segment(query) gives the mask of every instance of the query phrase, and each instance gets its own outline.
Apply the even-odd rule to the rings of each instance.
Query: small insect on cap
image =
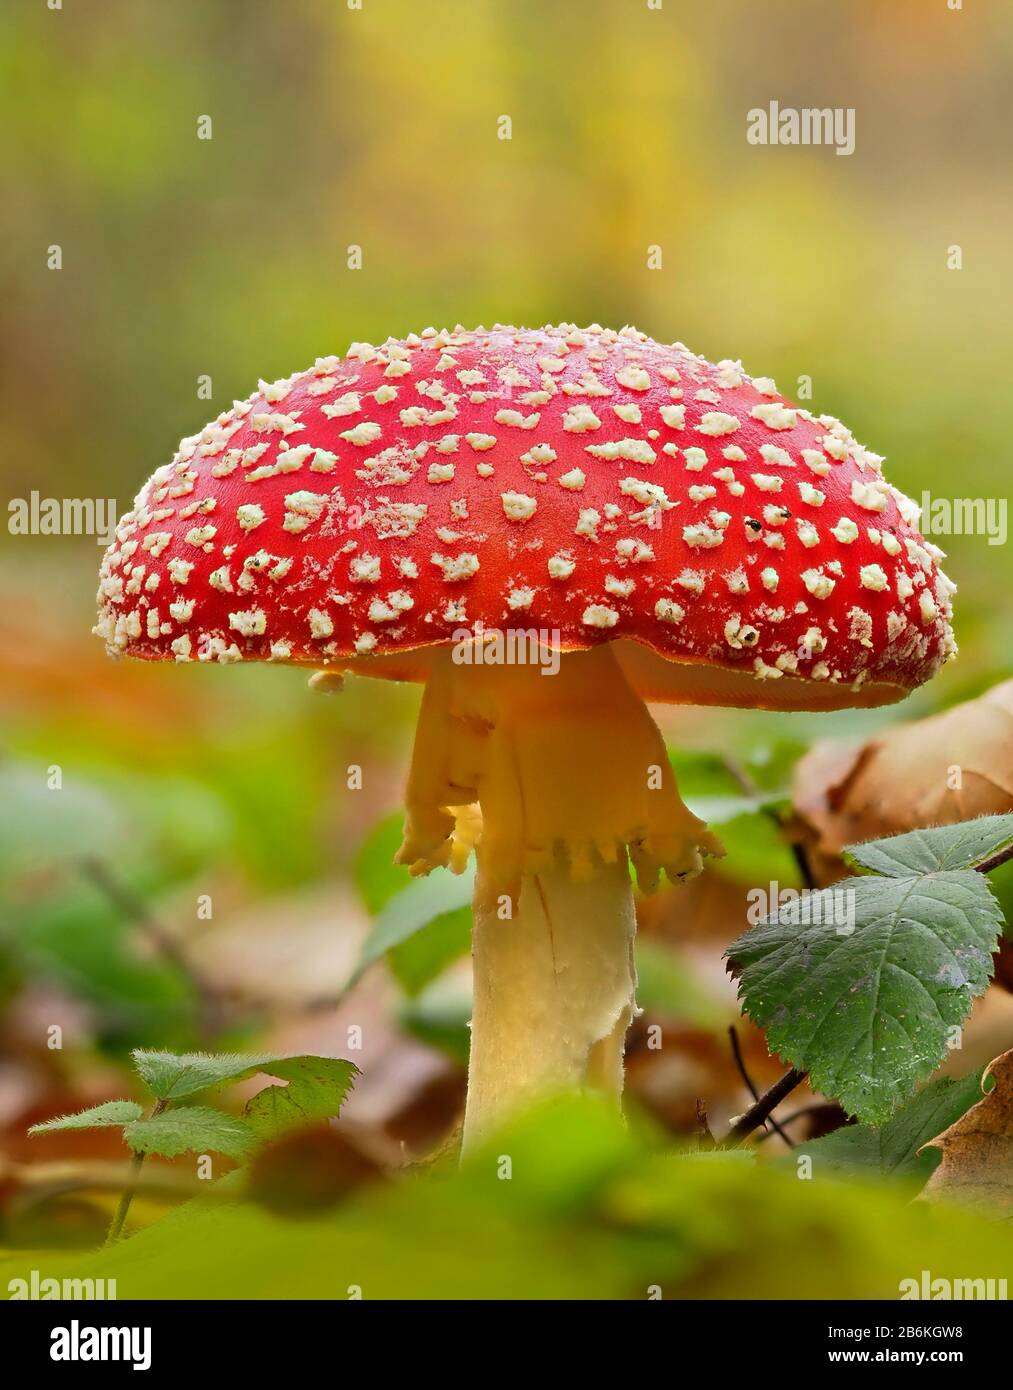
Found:
[[[894,701],[933,675],[954,648],[949,622],[952,586],[937,566],[941,552],[917,533],[918,509],[884,480],[880,462],[838,420],[788,404],[770,379],[749,377],[738,362],[709,363],[679,344],[664,346],[635,330],[561,327],[427,331],[375,347],[362,342],[287,379],[266,384],[181,445],[173,461],[157,470],[122,521],[101,569],[99,633],[115,654],[182,661],[271,660],[425,680],[434,648],[492,629],[537,629],[566,652],[613,642],[629,680],[648,698],[780,708],[834,707]]]

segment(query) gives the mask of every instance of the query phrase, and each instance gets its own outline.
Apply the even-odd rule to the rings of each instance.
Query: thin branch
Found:
[[[777,826],[794,860],[801,880],[807,890],[816,890],[818,886],[806,853],[802,845],[790,835],[784,818],[774,807],[761,807],[761,812]],[[746,768],[734,758],[723,754],[721,760],[728,773],[738,784],[744,795],[753,798],[762,796],[762,791]]]
[[[108,1232],[104,1245],[108,1246],[114,1244],[120,1237],[134,1196],[138,1187],[138,1183],[145,1156],[143,1152],[135,1152],[131,1163],[128,1184],[121,1197]],[[148,1118],[153,1118],[161,1114],[168,1107],[168,1100],[157,1099]]]
[[[818,885],[806,852],[802,845],[799,841],[790,838],[783,819],[779,816],[772,812],[773,817],[784,834],[786,842],[794,860],[805,889],[812,891],[817,891]]]
[[[734,1059],[741,1078],[755,1101],[759,1100],[760,1096],[745,1066],[737,1031],[735,1025],[730,1025],[728,1030],[731,1047]]]
[[[983,874],[990,872],[1013,859],[1013,842],[981,863],[975,866],[976,871]]]
[[[177,968],[191,983],[197,998],[199,1032],[204,1040],[211,1040],[221,1032],[228,1018],[228,1007],[218,991],[200,976],[179,944],[154,916],[142,898],[110,872],[101,859],[91,856],[80,861],[81,873],[107,900],[118,911],[147,937],[159,954]]]
[[[737,1031],[735,1025],[730,1025],[728,1031],[732,1052],[739,1074],[752,1095],[754,1101],[760,1101],[760,1096],[746,1068]],[[769,1122],[773,1129],[788,1147],[794,1147],[792,1141],[774,1118],[770,1115]]]
[[[758,786],[746,768],[736,759],[726,754],[720,754],[720,760],[725,769],[737,784],[744,795],[748,797],[754,797],[760,794]]]
[[[715,1147],[715,1140],[710,1130],[705,1101],[698,1098],[696,1102],[697,1132],[697,1139],[699,1148],[708,1150]]]
[[[157,920],[141,897],[117,879],[98,858],[86,858],[79,863],[82,873],[126,919],[133,923],[151,942],[160,955],[187,977],[197,996],[199,1032],[209,1042],[251,1013],[266,1013],[272,1016],[301,1016],[330,1011],[343,1002],[355,979],[331,993],[292,1003],[254,995],[241,996],[204,978],[177,941]]]
[[[0,1183],[10,1182],[18,1200],[36,1202],[57,1195],[80,1191],[121,1193],[133,1174],[133,1161],[63,1161],[23,1163],[8,1162],[0,1158]],[[168,1197],[192,1195],[203,1188],[198,1181],[172,1168],[160,1167],[147,1169],[138,1186],[138,1190]]]
[[[808,1072],[792,1069],[783,1076],[748,1109],[732,1126],[718,1147],[726,1148],[740,1144],[757,1128],[764,1123],[780,1102],[806,1078]]]
[[[835,1103],[823,1101],[802,1107],[781,1119],[780,1124],[786,1127],[790,1125],[796,1120],[808,1116],[833,1111],[838,1109]],[[762,1143],[769,1137],[773,1131],[766,1131],[759,1136],[757,1142]],[[847,1121],[843,1120],[829,1133],[835,1132],[839,1129],[848,1127]]]

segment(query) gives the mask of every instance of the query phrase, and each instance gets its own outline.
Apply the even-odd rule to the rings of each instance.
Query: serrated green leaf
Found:
[[[266,1071],[275,1063],[287,1060],[287,1056],[275,1054],[227,1054],[192,1053],[176,1054],[164,1051],[149,1051],[137,1049],[132,1054],[136,1070],[156,1097],[167,1100],[176,1100]]]
[[[749,1016],[767,1031],[769,1046],[796,1067],[810,1072],[814,1088],[839,1099],[848,1111],[878,1124],[945,1058],[951,1028],[961,1025],[973,1001],[986,989],[1001,919],[998,907],[983,876],[967,870],[906,878],[857,877],[817,894],[807,894],[740,937],[726,953],[740,973],[739,995]],[[841,932],[834,924],[840,912],[842,892],[854,895],[845,901],[853,911],[853,930]]]
[[[163,1051],[150,1051],[137,1049],[132,1054],[135,1066],[141,1078],[158,1099],[175,1100],[267,1070],[273,1064],[287,1059],[276,1054],[219,1054],[197,1053],[175,1054]]]
[[[945,826],[924,828],[896,836],[849,846],[845,849],[845,857],[863,869],[889,877],[905,877],[911,875],[973,868],[1013,842],[1013,814],[983,816],[977,819]]]
[[[267,1086],[250,1099],[243,1112],[245,1119],[261,1139],[272,1139],[291,1130],[329,1119],[338,1114],[358,1069],[349,1061],[317,1056],[300,1056],[273,1063],[270,1068],[271,1074],[285,1080],[288,1084]]]
[[[74,1130],[125,1125],[139,1118],[143,1112],[141,1106],[134,1101],[116,1100],[106,1102],[71,1114],[56,1118],[31,1126],[27,1132],[31,1135],[60,1130]]]
[[[185,1152],[218,1152],[237,1159],[244,1157],[257,1145],[258,1137],[253,1128],[241,1119],[207,1107],[194,1106],[168,1109],[160,1114],[137,1120],[125,1126],[123,1136],[129,1147],[137,1153],[174,1157]]]
[[[952,1124],[981,1099],[981,1069],[961,1079],[942,1078],[928,1085],[907,1102],[881,1127],[864,1124],[849,1125],[821,1138],[802,1143],[791,1153],[776,1161],[780,1164],[794,1168],[800,1155],[812,1158],[814,1176],[851,1175],[916,1179],[920,1185],[927,1179],[938,1159],[938,1155],[918,1150]]]
[[[390,899],[374,921],[361,950],[359,959],[349,984],[356,982],[368,967],[393,947],[399,944],[440,916],[466,906],[471,902],[474,885],[474,869],[470,867],[458,876],[445,870],[438,870],[427,877],[413,879],[410,884]]]

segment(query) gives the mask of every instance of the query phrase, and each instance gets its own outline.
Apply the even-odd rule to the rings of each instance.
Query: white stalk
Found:
[[[465,1152],[519,1111],[552,1092],[588,1088],[605,1094],[619,1106],[622,1092],[624,1038],[635,1011],[634,933],[636,924],[631,884],[626,863],[603,864],[591,876],[575,882],[567,865],[556,865],[524,878],[512,916],[504,919],[481,891],[476,896],[473,936],[474,998],[464,1145]]]
[[[652,892],[663,871],[674,881],[698,872],[703,854],[722,854],[720,843],[682,803],[659,731],[607,645],[562,655],[547,675],[536,665],[458,664],[446,653],[435,659],[422,703],[407,791],[405,837],[397,859],[419,874],[443,866],[461,871],[476,841],[478,866],[474,906],[474,1008],[464,1145],[472,1147],[526,1105],[553,1091],[594,1088],[618,1100],[623,1086],[623,1039],[635,1009],[634,910],[628,864],[632,861],[641,889]]]

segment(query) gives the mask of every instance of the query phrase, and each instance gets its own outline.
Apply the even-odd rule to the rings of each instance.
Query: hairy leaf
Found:
[[[134,1101],[114,1100],[71,1114],[56,1118],[31,1126],[27,1132],[31,1135],[58,1130],[71,1130],[106,1127],[125,1125],[139,1118],[143,1112],[141,1106]]]
[[[220,1054],[198,1053],[175,1054],[163,1051],[136,1050],[132,1054],[136,1069],[155,1096],[161,1099],[176,1100],[219,1086],[261,1073],[283,1076],[288,1074],[279,1068],[291,1063],[314,1061],[328,1063],[333,1059],[277,1054]]]
[[[931,1155],[918,1152],[944,1128],[960,1118],[980,1098],[981,1070],[961,1079],[942,1078],[928,1085],[907,1102],[881,1127],[865,1124],[849,1125],[821,1138],[801,1143],[793,1152],[777,1161],[783,1166],[795,1167],[799,1156],[811,1157],[814,1176],[861,1174],[874,1177],[927,1178],[933,1166]]]
[[[810,1071],[814,1087],[839,1099],[848,1110],[874,1123],[882,1122],[944,1058],[951,1031],[963,1022],[974,999],[986,990],[1000,923],[999,909],[982,875],[967,870],[904,878],[861,877],[797,900],[743,935],[727,952],[733,967],[740,975],[740,996],[749,1015],[766,1030],[771,1047],[798,1068]],[[853,930],[835,925],[843,894],[852,914]]]
[[[289,1131],[332,1118],[338,1114],[358,1070],[350,1061],[314,1056],[298,1056],[270,1064],[270,1074],[285,1080],[288,1084],[267,1086],[250,1099],[244,1110],[244,1117],[261,1139],[272,1139]]]
[[[207,1107],[173,1107],[160,1114],[137,1120],[125,1126],[123,1134],[126,1142],[135,1152],[170,1157],[189,1151],[199,1153],[206,1151],[219,1152],[238,1159],[249,1153],[257,1144],[257,1134],[244,1120]]]
[[[975,867],[1013,842],[1013,814],[987,816],[950,825],[919,829],[889,838],[869,841],[845,848],[845,857],[867,871],[891,877],[899,877]]]

